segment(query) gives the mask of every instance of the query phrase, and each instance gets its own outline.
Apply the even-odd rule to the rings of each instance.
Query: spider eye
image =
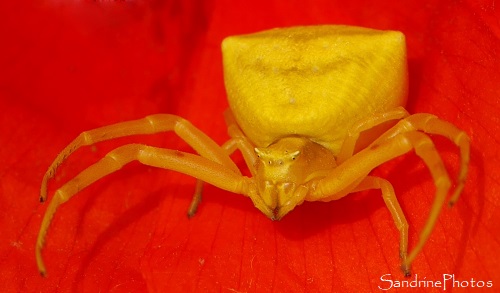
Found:
[[[298,150],[292,153],[288,154],[287,155],[288,159],[295,160],[297,157],[298,156],[300,155],[300,151]]]

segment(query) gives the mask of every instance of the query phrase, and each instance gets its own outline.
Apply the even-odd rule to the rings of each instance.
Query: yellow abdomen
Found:
[[[349,128],[354,122],[382,111],[405,105],[408,83],[405,38],[401,32],[393,31],[382,31],[358,27],[327,25],[323,26],[297,27],[270,30],[253,34],[228,37],[222,43],[225,81],[230,107],[239,125],[252,142],[261,147],[265,147],[280,138],[292,135],[304,136],[326,147],[336,155]]]

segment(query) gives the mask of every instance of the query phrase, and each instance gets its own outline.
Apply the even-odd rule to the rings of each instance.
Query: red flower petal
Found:
[[[0,248],[0,282],[7,292],[36,291],[136,291],[183,292],[187,291],[288,292],[313,291],[374,292],[390,284],[379,279],[389,273],[393,280],[404,280],[398,268],[398,233],[378,192],[354,194],[335,203],[305,203],[279,222],[271,222],[257,211],[248,199],[207,186],[198,214],[189,221],[185,215],[194,186],[194,179],[175,173],[133,164],[82,191],[59,210],[52,225],[44,253],[49,275],[47,279],[38,277],[34,257],[34,247],[45,205],[38,204],[38,190],[43,173],[57,153],[81,131],[158,112],[178,114],[190,120],[221,144],[227,138],[221,113],[226,107],[219,45],[223,37],[280,26],[328,23],[340,23],[403,31],[407,36],[411,80],[409,111],[433,113],[465,130],[472,139],[470,175],[463,196],[454,209],[444,209],[431,238],[413,265],[414,278],[439,281],[447,273],[471,287],[471,280],[498,283],[499,231],[499,161],[497,151],[500,142],[498,92],[500,82],[498,8],[485,1],[429,1],[424,5],[381,0],[370,4],[360,1],[321,1],[305,4],[261,0],[246,3],[193,1],[181,4],[164,2],[111,4],[88,3],[70,4],[48,3],[19,8],[15,2],[0,3],[2,45],[0,49],[0,108],[3,114],[0,119],[0,187],[0,226],[4,235]],[[376,172],[392,182],[410,223],[410,244],[414,245],[433,199],[434,186],[426,168],[414,155],[409,155],[380,167]],[[176,149],[187,148],[172,133],[99,144],[96,149],[87,148],[77,152],[60,169],[56,180],[50,186],[51,191],[119,144],[139,141]],[[443,139],[435,138],[452,175],[457,171],[457,149]]]

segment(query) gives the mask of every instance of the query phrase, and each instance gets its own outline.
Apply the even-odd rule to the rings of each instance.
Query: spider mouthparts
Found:
[[[272,221],[277,221],[278,219],[276,214],[274,210],[270,213],[267,213],[266,216]]]
[[[279,208],[277,205],[273,210],[273,215],[272,217],[273,221],[276,220],[278,220]]]
[[[281,219],[283,215],[280,215],[280,207],[276,206],[278,207],[275,207],[272,211],[272,213],[270,217],[269,218],[273,221],[277,221],[281,220]]]

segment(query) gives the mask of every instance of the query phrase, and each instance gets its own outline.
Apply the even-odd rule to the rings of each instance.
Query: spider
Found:
[[[51,221],[58,207],[84,188],[134,160],[146,165],[180,172],[198,178],[188,216],[193,216],[200,202],[203,182],[231,192],[248,196],[259,210],[272,220],[278,220],[305,201],[333,201],[355,192],[378,188],[400,234],[399,249],[402,271],[406,276],[410,276],[410,266],[429,238],[452,184],[441,158],[428,134],[441,135],[452,141],[460,150],[460,168],[455,188],[451,191],[450,206],[456,202],[464,187],[469,163],[469,138],[465,132],[433,115],[422,113],[410,115],[404,108],[406,102],[408,82],[405,38],[401,32],[335,25],[322,25],[274,29],[247,35],[228,37],[222,43],[225,83],[230,107],[224,114],[230,139],[220,146],[185,119],[171,114],[156,114],[137,120],[119,123],[83,132],[60,153],[48,169],[42,181],[40,202],[47,200],[47,184],[63,161],[78,148],[103,141],[125,136],[173,131],[195,150],[196,154],[138,144],[128,144],[115,149],[56,190],[43,218],[36,245],[36,259],[40,273],[45,276],[46,270],[41,253]],[[408,254],[408,231],[409,227],[390,181],[369,174],[375,167],[413,150],[424,162],[431,174],[436,187],[435,196],[427,221],[413,250]],[[229,156],[237,150],[241,152],[252,177],[244,176]]]

